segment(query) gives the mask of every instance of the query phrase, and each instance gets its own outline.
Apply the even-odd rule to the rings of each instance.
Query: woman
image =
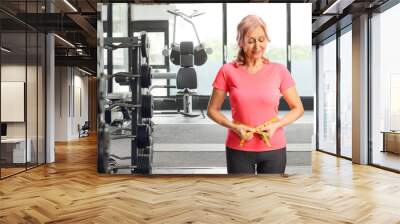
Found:
[[[226,148],[227,168],[229,174],[248,173],[284,173],[286,165],[286,142],[283,127],[295,121],[304,114],[304,109],[295,87],[295,83],[287,69],[283,65],[271,62],[263,57],[267,44],[270,40],[267,34],[267,27],[263,20],[255,15],[249,15],[242,19],[237,28],[237,44],[240,49],[235,60],[222,66],[218,72],[213,83],[213,90],[208,107],[208,116],[217,123],[229,129],[226,141]],[[220,110],[225,98],[226,93],[229,93],[233,122],[227,119]],[[283,118],[277,118],[279,101],[282,95],[291,109]],[[263,133],[268,137],[263,139]]]

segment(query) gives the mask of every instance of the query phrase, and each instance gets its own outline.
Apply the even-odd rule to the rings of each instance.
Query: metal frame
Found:
[[[129,63],[128,71],[129,73],[138,74],[139,72],[140,64],[139,60],[141,59],[140,52],[139,48],[134,48],[132,49],[128,48],[128,65]],[[141,104],[140,100],[141,96],[141,90],[140,86],[141,82],[137,79],[134,79],[130,85],[131,90],[132,94],[131,100],[132,105]],[[131,130],[131,135],[137,136],[138,130],[138,121],[141,121],[140,113],[136,109],[132,111]],[[131,141],[131,165],[136,165],[138,160],[137,156],[138,152],[137,139]],[[128,4],[128,37],[133,37],[133,31],[134,33],[131,11],[131,4]],[[137,63],[134,66],[133,62]]]
[[[341,100],[341,94],[340,90],[341,90],[340,86],[341,82],[341,65],[340,50],[341,42],[340,38],[342,33],[341,34],[341,30],[337,30],[336,33],[336,153],[340,158],[341,156],[341,106],[340,108]]]
[[[315,64],[316,66],[316,70],[315,75],[316,73],[315,82],[315,92],[316,90],[315,97],[315,119],[316,125],[315,146],[318,151],[319,147],[319,105],[319,74],[319,62],[318,64],[319,58],[319,45],[316,45],[315,52],[316,56],[316,60]]]
[[[36,116],[36,139],[38,140],[39,130],[39,109],[38,105],[39,93],[38,83],[39,72],[38,68],[39,64],[39,33],[44,33],[44,39],[42,42],[44,49],[42,57],[44,60],[44,68],[42,71],[43,80],[44,84],[44,96],[43,103],[44,108],[47,108],[47,84],[46,80],[48,72],[47,69],[47,41],[46,37],[47,33],[36,29],[28,24],[20,20],[5,10],[1,9],[1,11],[24,25],[25,29],[21,34],[25,34],[25,73],[24,96],[24,103],[25,137],[25,143],[27,142],[27,79],[27,75],[28,49],[28,29],[34,31],[36,34],[36,56],[37,54],[36,63],[36,97],[37,101]],[[25,153],[25,164],[25,169],[11,174],[6,176],[2,176],[2,167],[0,167],[0,180],[2,180],[19,174],[38,167],[42,165],[47,164],[47,143],[46,139],[47,133],[47,111],[46,109],[43,111],[44,115],[44,134],[43,138],[44,140],[44,148],[43,163],[39,163],[39,141],[35,141],[37,142],[36,155],[36,162],[32,166],[28,167],[27,157],[27,153]],[[0,69],[2,66],[2,58],[0,53]],[[1,44],[1,40],[2,32],[0,32],[0,46]],[[27,144],[25,144],[25,152],[27,152]],[[0,159],[1,157],[1,144],[0,146]],[[27,6],[25,3],[25,11],[27,10]],[[0,70],[0,82],[1,80],[1,68]],[[45,11],[48,12],[48,7],[46,7]],[[38,12],[38,5],[36,5],[37,10]],[[27,16],[25,13],[25,20]]]
[[[368,14],[368,44],[367,62],[368,61],[367,79],[368,87],[368,94],[367,99],[368,97],[367,103],[368,111],[367,116],[368,122],[367,126],[368,128],[367,133],[368,131],[368,154],[367,156],[368,164],[373,164],[373,160],[372,137],[372,112],[371,114],[372,106],[372,101],[371,103],[372,97],[372,86],[371,82],[372,78],[372,67],[371,63],[372,47],[372,26],[371,22],[372,18],[372,14],[370,11]]]
[[[108,38],[112,37],[113,28],[112,13],[113,4],[108,4],[107,7],[107,18],[106,22],[107,26],[106,25],[107,31],[107,36]],[[107,50],[107,74],[113,74],[113,54],[112,50]],[[113,89],[113,82],[112,80],[108,80],[107,83],[107,93],[112,93]],[[105,114],[105,120],[108,125],[111,121],[111,112],[106,111]]]

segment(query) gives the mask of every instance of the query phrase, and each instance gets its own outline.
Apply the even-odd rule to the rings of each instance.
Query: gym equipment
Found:
[[[146,33],[146,32],[142,31],[144,32],[141,32],[141,49],[142,57],[147,58],[149,58],[150,54],[149,55],[150,49],[150,42]]]
[[[151,141],[151,146],[144,148],[139,148],[138,153],[138,164],[139,164],[136,169],[138,173],[147,174],[149,174],[150,169],[151,171],[151,166],[153,159],[153,144]]]
[[[176,16],[180,17],[187,22],[191,24],[195,33],[198,42],[197,46],[193,48],[194,62],[195,66],[200,66],[204,64],[207,60],[207,54],[211,54],[213,49],[209,48],[205,48],[204,44],[201,43],[197,30],[192,20],[193,17],[199,16],[205,14],[199,12],[195,10],[191,15],[188,15],[184,13],[179,11],[179,9],[174,9],[176,10],[167,10],[167,12],[174,15],[174,24],[173,41],[170,49],[166,49],[163,51],[163,55],[168,57],[168,50],[171,50],[170,57],[171,62],[175,64],[176,65],[181,65],[181,60],[180,56],[182,53],[179,44],[175,43],[176,21]]]
[[[137,139],[138,147],[140,148],[144,148],[148,146],[150,146],[151,138],[151,131],[149,126],[145,124],[139,124],[138,127]]]
[[[152,85],[152,70],[148,63],[150,43],[146,32],[141,32],[139,37],[111,37],[103,38],[103,31],[98,36],[98,119],[98,172],[103,173],[116,173],[122,169],[130,170],[131,173],[151,173],[152,153],[153,149],[152,138],[153,122],[149,119],[152,117],[154,105],[152,96],[144,93]],[[128,48],[129,62],[128,71],[119,72],[114,74],[104,74],[103,56],[104,50],[112,51],[120,48]],[[110,153],[110,140],[115,140],[118,139],[130,139],[130,151],[131,155],[128,157],[119,157]],[[108,93],[107,88],[107,82],[114,80],[121,85],[125,85],[129,86],[129,93],[121,94]],[[111,127],[105,121],[105,112],[121,112],[123,118],[110,121]],[[122,165],[118,164],[120,159],[130,159],[130,165]],[[100,29],[104,26],[100,15],[98,18],[98,25]],[[129,12],[128,17],[128,21],[132,20]],[[133,31],[128,33],[133,36]],[[107,66],[114,66],[111,63]]]
[[[144,94],[146,95],[142,95],[142,105],[141,110],[142,114],[142,118],[152,118],[153,116],[154,107],[154,103],[153,96],[149,94]]]
[[[107,89],[106,88],[106,80],[103,72],[104,68],[103,49],[104,44],[103,31],[103,22],[100,15],[97,19],[97,25],[98,29],[97,36],[97,91],[98,89],[97,98],[97,127],[98,131],[97,140],[97,147],[98,151],[97,156],[97,171],[100,173],[104,173],[108,172],[109,166],[109,134],[107,125],[105,124],[104,105],[105,97]],[[97,6],[101,8],[101,3]]]
[[[152,82],[152,70],[150,66],[146,64],[142,64],[144,65],[141,65],[140,74],[138,75],[126,72],[119,72],[112,75],[110,75],[106,76],[110,79],[115,78],[115,81],[121,85],[130,85],[130,81],[134,79],[139,78],[141,83],[142,88],[148,88],[151,86]]]
[[[109,141],[110,143],[109,135],[110,137],[109,131],[107,126],[104,122],[100,122],[98,128],[98,140],[97,138],[98,144],[98,154],[97,158],[98,170],[99,173],[104,173],[108,172],[109,164],[108,165],[109,155]]]
[[[104,38],[104,43],[103,48],[107,50],[115,50],[121,48],[141,48],[141,53],[142,57],[147,58],[149,57],[149,51],[150,43],[146,33],[145,31],[141,32],[141,35],[140,39],[137,37],[110,37]]]
[[[153,114],[181,114],[188,117],[195,117],[200,116],[196,114],[192,114],[192,96],[197,95],[195,91],[189,90],[197,88],[197,81],[196,77],[195,72],[192,68],[189,68],[185,74],[183,69],[179,75],[179,80],[176,73],[169,72],[159,73],[153,73],[153,79],[176,79],[177,84],[176,86],[170,85],[153,85],[149,88],[149,92],[156,88],[174,88],[184,90],[177,92],[176,96],[182,96],[183,100],[183,107],[184,111],[182,113],[179,108],[177,112],[165,111],[158,111]],[[158,100],[162,99],[164,103],[165,102],[172,102],[177,103],[177,99],[171,99],[167,98],[163,99],[161,98],[157,98]],[[205,117],[204,112],[200,104],[199,107],[202,115],[204,119]]]
[[[182,114],[189,117],[196,117],[201,114],[192,114],[192,96],[197,95],[195,89],[197,89],[197,75],[195,70],[193,67],[194,65],[199,66],[203,65],[207,60],[207,52],[211,54],[213,50],[209,49],[206,50],[204,46],[201,42],[195,26],[193,22],[192,23],[192,18],[203,14],[196,11],[194,11],[190,16],[178,10],[167,10],[167,12],[174,15],[174,23],[173,40],[171,47],[170,59],[173,64],[181,66],[181,67],[178,71],[176,78],[176,88],[181,91],[177,91],[177,96],[183,96],[183,112],[178,111],[178,113]],[[179,17],[183,19],[187,22],[191,24],[196,35],[198,45],[194,47],[193,42],[189,41],[184,41],[179,44],[175,43],[176,23],[176,18]],[[168,49],[164,49],[163,54],[164,56],[168,56]],[[201,113],[204,119],[205,117],[203,110],[199,102]],[[157,88],[172,88],[169,86],[160,86]]]
[[[141,64],[140,72],[141,76],[140,78],[141,82],[141,86],[145,88],[149,88],[152,84],[152,69],[149,65],[145,64],[143,64],[142,66]]]
[[[197,88],[197,77],[195,69],[193,67],[193,62],[194,58],[193,53],[193,42],[181,42],[180,48],[181,54],[181,67],[178,71],[177,75],[176,84],[178,90],[177,95],[182,95],[183,97],[184,112],[182,113],[186,116],[195,117],[200,115],[192,114],[192,95],[194,95],[197,93],[193,90]],[[203,117],[205,117],[203,113]]]
[[[141,98],[142,104],[131,104],[131,101],[130,101],[126,99],[120,99],[116,101],[109,101],[105,104],[109,106],[107,107],[106,105],[105,110],[111,110],[116,111],[116,109],[121,109],[119,110],[123,113],[124,119],[125,120],[131,120],[130,116],[129,111],[127,111],[128,108],[132,110],[135,110],[136,108],[140,108],[141,112],[142,118],[152,118],[153,116],[154,104],[153,96],[149,94],[145,94],[141,96]]]
[[[145,124],[149,126],[151,133],[155,132],[154,131],[154,125],[155,125],[153,121],[150,119],[143,119],[143,124]]]
[[[129,139],[136,140],[137,144],[139,148],[143,148],[149,146],[150,146],[151,138],[152,131],[150,126],[146,124],[139,124],[138,123],[137,128],[138,126],[137,135],[127,134],[122,133],[119,131],[126,131],[130,132],[132,130],[129,128],[125,127],[121,127],[114,129],[110,134],[112,135],[111,140],[118,139],[124,139],[128,138]]]
[[[88,132],[90,128],[89,121],[85,121],[85,122],[81,127],[78,123],[78,130],[79,138],[83,137],[87,137],[89,134],[89,132]]]

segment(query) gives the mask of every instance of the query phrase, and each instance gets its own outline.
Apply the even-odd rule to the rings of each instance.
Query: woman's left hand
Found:
[[[271,138],[274,134],[279,127],[280,129],[280,125],[276,122],[277,123],[272,123],[264,127],[263,131],[269,132],[268,133],[268,137]]]

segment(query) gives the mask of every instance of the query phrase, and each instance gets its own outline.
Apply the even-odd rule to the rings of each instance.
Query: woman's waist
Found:
[[[241,144],[241,140],[237,133],[236,133],[231,130],[229,130],[226,138],[226,144],[232,146],[234,146],[238,148],[246,149],[251,148],[258,149],[262,149],[269,150],[269,149],[287,145],[286,144],[286,139],[285,134],[283,128],[278,128],[273,135],[269,139],[269,141],[270,145],[268,146],[265,142],[262,137],[256,133],[254,133],[252,138],[248,140]]]
[[[279,136],[283,135],[284,137],[284,128],[282,127],[278,128],[277,128],[275,132],[271,138],[278,136]],[[229,135],[232,135],[238,138],[239,139],[240,139],[239,135],[231,129],[228,129],[228,136],[226,137],[229,137]],[[259,134],[256,132],[255,131],[253,135],[256,136]]]
[[[250,127],[255,128],[258,126],[267,122],[271,122],[271,121],[275,122],[279,120],[277,113],[271,113],[266,113],[262,115],[257,116],[257,114],[253,113],[246,114],[240,113],[242,114],[232,114],[232,121],[235,123],[239,124],[239,123]]]

